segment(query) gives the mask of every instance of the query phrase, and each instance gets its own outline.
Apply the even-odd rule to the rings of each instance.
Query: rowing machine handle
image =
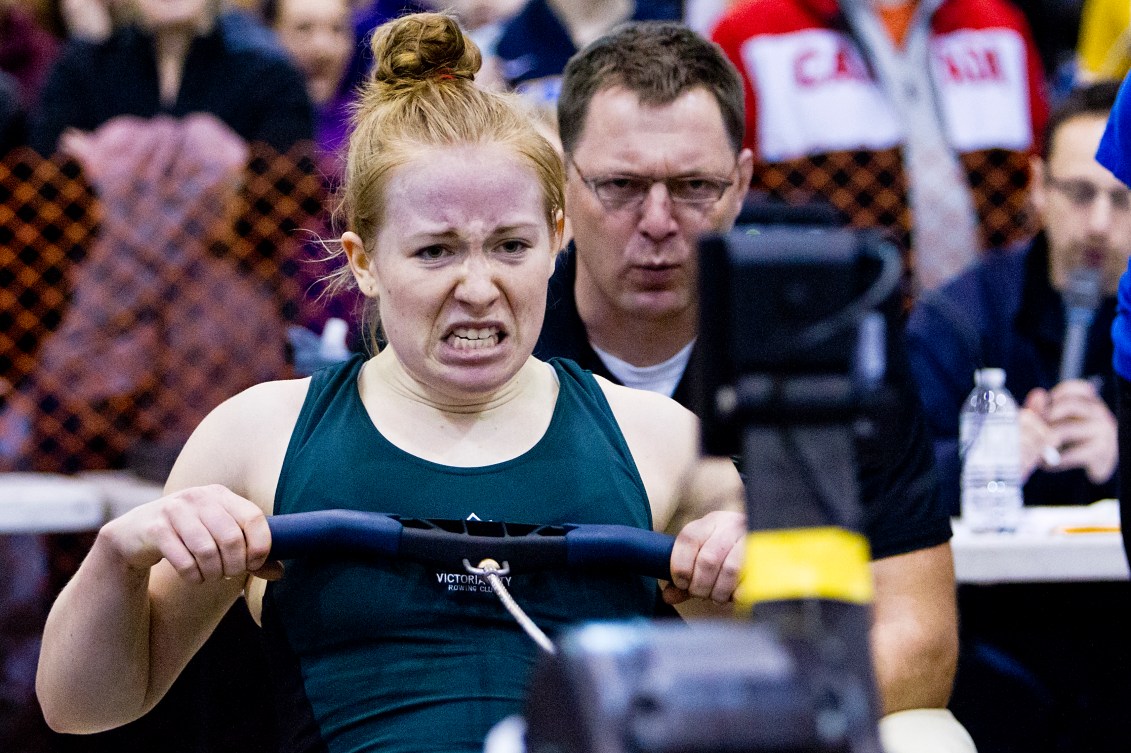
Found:
[[[271,558],[281,560],[311,557],[380,557],[458,569],[466,558],[474,566],[486,558],[508,563],[513,573],[552,569],[613,569],[669,581],[673,536],[623,525],[601,524],[530,525],[487,521],[432,520],[350,510],[324,510],[272,516],[267,519],[272,535]]]

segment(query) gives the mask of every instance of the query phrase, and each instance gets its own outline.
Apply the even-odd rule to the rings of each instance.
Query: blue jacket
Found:
[[[940,497],[953,514],[958,513],[959,485],[958,425],[960,405],[973,387],[974,370],[984,367],[1000,367],[1006,370],[1006,385],[1020,405],[1033,387],[1051,388],[1057,383],[1065,326],[1062,297],[1049,284],[1047,243],[1042,233],[1024,248],[992,254],[946,286],[923,297],[912,312],[907,328],[909,358],[934,438]],[[1090,483],[1081,469],[1056,472],[1035,471],[1023,489],[1027,505],[1084,504],[1116,495],[1116,477],[1101,486]],[[1099,381],[1101,394],[1114,414],[1115,398],[1110,331],[1115,307],[1114,298],[1103,301],[1090,330],[1083,373]]]
[[[539,98],[548,104],[556,103],[562,73],[569,58],[578,51],[567,30],[545,0],[529,0],[517,14],[503,25],[500,35],[496,42],[494,53],[500,61],[502,75],[507,84],[533,96],[536,87]],[[681,16],[680,4],[671,0],[636,0],[631,21],[660,20],[679,21]]]

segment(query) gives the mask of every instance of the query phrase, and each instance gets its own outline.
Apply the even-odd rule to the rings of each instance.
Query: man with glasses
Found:
[[[1042,230],[1022,248],[991,255],[947,286],[920,300],[909,321],[908,332],[912,365],[935,437],[940,493],[953,513],[958,513],[959,483],[958,424],[960,406],[973,385],[973,370],[987,365],[1005,368],[1008,387],[1021,403],[1022,463],[1025,502],[1030,505],[1081,504],[1116,496],[1117,444],[1110,330],[1118,281],[1131,255],[1131,191],[1093,158],[1119,86],[1105,81],[1071,93],[1050,118],[1043,156],[1032,158],[1032,201]],[[1097,269],[1100,284],[1080,377],[1059,381],[1066,330],[1065,294],[1075,269]]]
[[[559,128],[567,166],[567,213],[574,241],[561,256],[550,286],[546,321],[536,355],[569,357],[602,376],[633,387],[661,392],[687,404],[687,387],[683,378],[697,335],[697,237],[705,231],[728,231],[736,221],[752,174],[752,153],[742,147],[745,118],[741,78],[718,47],[678,24],[639,23],[622,26],[574,56],[566,68],[558,106]],[[859,442],[859,483],[876,587],[872,644],[889,737],[911,717],[934,728],[934,735],[966,735],[943,709],[949,696],[956,657],[956,622],[949,519],[933,502],[930,447],[908,378],[902,380],[904,400],[871,439]]]

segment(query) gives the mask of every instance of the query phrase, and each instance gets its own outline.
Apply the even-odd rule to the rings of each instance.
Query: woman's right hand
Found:
[[[126,567],[137,572],[146,572],[164,558],[185,581],[200,583],[236,578],[252,573],[265,577],[277,576],[278,564],[266,561],[272,544],[265,514],[256,504],[234,493],[224,486],[214,484],[185,489],[138,507],[103,526],[98,536]]]

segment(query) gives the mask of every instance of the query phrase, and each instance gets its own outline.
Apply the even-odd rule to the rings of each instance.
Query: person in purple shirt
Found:
[[[336,184],[343,168],[342,155],[348,129],[349,107],[355,97],[354,90],[346,76],[354,52],[355,34],[348,0],[267,0],[263,7],[263,19],[275,31],[283,47],[302,73],[314,111],[315,123],[315,140],[319,148],[319,166],[330,183]]]

